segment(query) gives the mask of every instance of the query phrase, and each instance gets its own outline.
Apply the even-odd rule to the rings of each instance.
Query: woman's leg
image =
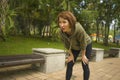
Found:
[[[82,61],[82,67],[84,72],[83,75],[84,80],[89,80],[90,73],[89,64],[84,64]],[[90,58],[90,57],[92,50],[92,43],[90,44],[86,47],[86,56],[89,60]]]
[[[72,51],[74,58],[74,63],[73,62],[73,61],[68,62],[67,65],[66,76],[66,80],[70,80],[70,79],[72,75],[73,68],[74,64],[76,61],[76,60],[78,56],[80,51],[72,50]]]

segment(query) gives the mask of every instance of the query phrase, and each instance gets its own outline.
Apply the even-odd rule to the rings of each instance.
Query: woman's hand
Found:
[[[71,61],[73,61],[74,64],[74,57],[75,56],[71,55],[69,57],[68,55],[67,62],[67,63]]]
[[[88,60],[89,61],[87,57],[85,56],[87,55],[82,55],[82,61],[84,64],[88,64]]]
[[[73,61],[74,64],[74,57],[71,51],[72,50],[68,50],[69,55],[67,59],[67,63],[71,61]]]

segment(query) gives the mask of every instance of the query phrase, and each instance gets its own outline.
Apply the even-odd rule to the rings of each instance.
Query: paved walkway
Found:
[[[65,80],[65,74],[66,66],[63,70],[47,74],[42,73],[37,70],[33,69],[30,68],[29,65],[24,65],[26,66],[12,67],[0,69],[0,80]],[[120,58],[107,58],[102,61],[98,62],[90,62],[91,73],[90,80],[120,80]],[[80,62],[77,62],[74,67],[74,71],[73,73],[72,80],[83,80],[82,73],[82,68]]]

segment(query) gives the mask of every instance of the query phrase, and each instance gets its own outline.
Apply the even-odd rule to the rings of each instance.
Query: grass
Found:
[[[112,47],[120,48],[120,44],[119,47],[117,44],[113,43],[109,43],[109,45],[108,46],[104,46],[103,43],[98,42],[98,43],[93,42],[93,47],[97,48],[101,48],[105,50],[108,50]]]
[[[31,54],[32,52],[32,48],[55,48],[62,49],[63,47],[63,45],[59,42],[54,42],[48,39],[37,38],[23,37],[12,37],[8,38],[6,42],[4,42],[0,41],[0,55],[4,55],[19,54]]]
[[[11,55],[15,54],[13,55],[18,54],[31,54],[32,52],[32,48],[51,48],[64,49],[63,44],[60,42],[51,41],[51,39],[49,38],[41,38],[27,37],[9,37],[6,42],[0,41],[0,55]],[[108,46],[104,46],[103,44],[99,43],[94,43],[93,41],[93,47],[102,48],[106,50],[107,50],[111,47],[119,47],[120,49],[120,46],[116,46],[116,44],[111,44]]]

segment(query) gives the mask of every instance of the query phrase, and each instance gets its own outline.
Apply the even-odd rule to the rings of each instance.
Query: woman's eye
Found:
[[[66,23],[66,21],[63,21],[63,23]]]

